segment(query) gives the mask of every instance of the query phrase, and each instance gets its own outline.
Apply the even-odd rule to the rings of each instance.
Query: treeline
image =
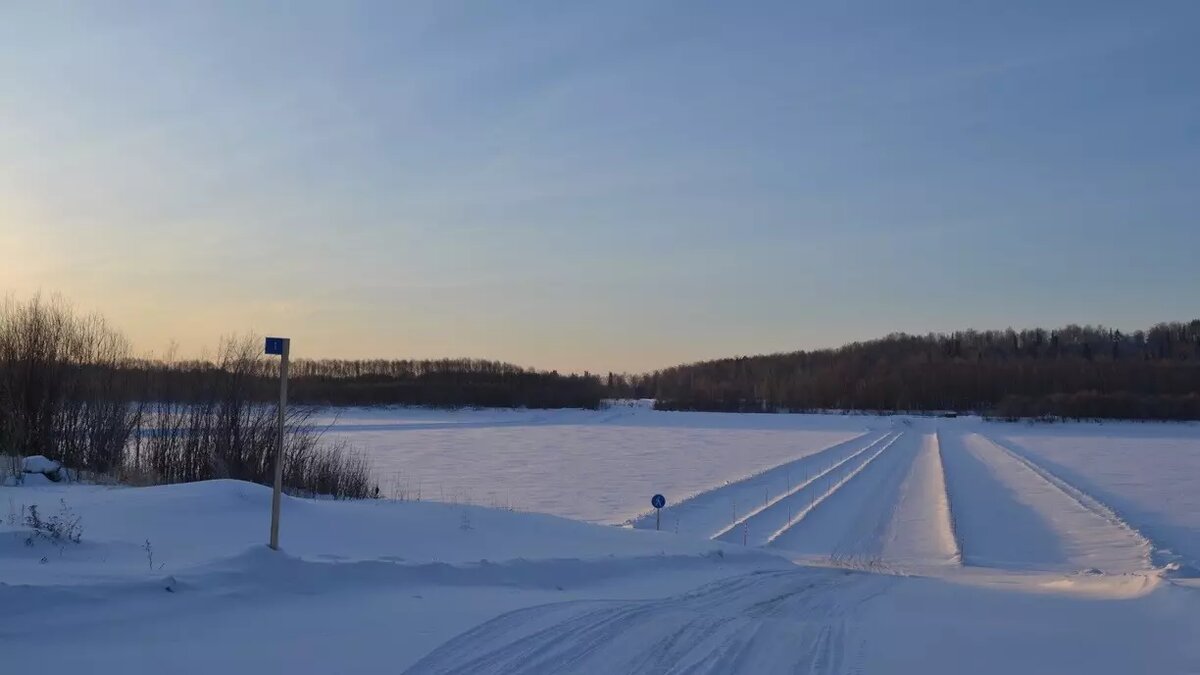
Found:
[[[1072,325],[1056,330],[967,331],[919,336],[900,334],[834,349],[723,359],[679,366],[644,375],[609,375],[608,386],[614,396],[654,398],[659,409],[725,411],[894,410],[975,412],[1006,417],[1058,416],[1083,418],[1200,419],[1200,319],[1189,323],[1163,323],[1128,334],[1102,327]]]
[[[607,392],[598,378],[587,373],[561,375],[556,371],[538,371],[500,362],[474,359],[404,360],[314,360],[296,359],[289,363],[289,399],[299,404],[344,406],[349,405],[420,405],[446,407],[598,408]],[[221,373],[222,365],[209,361],[179,361],[141,360],[128,366],[140,377],[162,382],[177,396],[185,398],[192,392],[204,390],[208,382]],[[259,400],[270,401],[277,395],[278,360],[264,359],[256,362],[254,369],[243,376],[251,382]]]
[[[439,360],[300,360],[293,367],[296,396],[304,401],[316,404],[345,405],[398,404],[459,407],[464,406],[553,408],[598,408],[607,393],[597,378],[588,373],[561,375],[556,371],[538,371],[500,362],[474,359],[443,359]]]

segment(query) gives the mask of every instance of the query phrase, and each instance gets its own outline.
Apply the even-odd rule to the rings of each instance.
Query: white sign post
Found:
[[[287,401],[288,361],[290,349],[290,339],[267,337],[264,351],[268,354],[280,355],[280,396],[278,408],[278,431],[274,461],[274,481],[272,499],[272,512],[269,547],[274,550],[279,550],[279,531],[285,428],[285,416]]]

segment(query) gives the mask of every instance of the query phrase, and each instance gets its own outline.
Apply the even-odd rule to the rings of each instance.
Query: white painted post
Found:
[[[274,463],[274,481],[272,499],[272,514],[270,534],[270,549],[279,550],[279,531],[281,500],[283,460],[285,433],[285,417],[287,401],[288,363],[290,348],[290,339],[283,337],[280,366],[280,396],[278,408],[278,425]]]

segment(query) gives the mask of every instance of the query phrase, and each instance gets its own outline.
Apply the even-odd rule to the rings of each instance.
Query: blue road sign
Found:
[[[652,497],[651,502],[652,506],[657,509],[660,509],[664,507],[666,503],[665,497],[660,494],[656,494]]]
[[[267,337],[265,340],[265,354],[282,355],[284,351],[284,338],[274,337]]]

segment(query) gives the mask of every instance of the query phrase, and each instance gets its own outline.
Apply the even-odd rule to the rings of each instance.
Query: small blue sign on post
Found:
[[[656,511],[656,530],[660,530],[661,522],[661,509],[665,506],[666,502],[665,497],[661,494],[656,494],[651,498],[651,503]]]
[[[282,355],[284,352],[284,338],[274,337],[267,337],[265,340],[265,353],[269,355]]]

